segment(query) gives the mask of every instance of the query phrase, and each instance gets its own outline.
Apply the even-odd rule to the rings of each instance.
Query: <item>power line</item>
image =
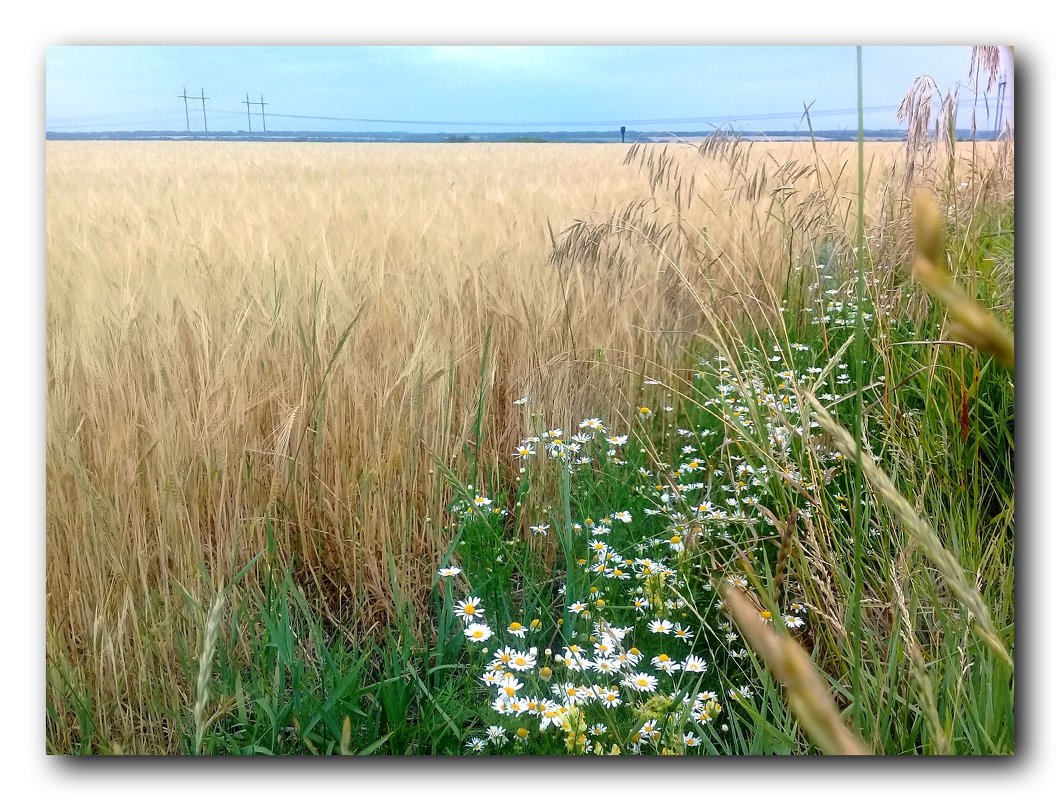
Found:
[[[568,128],[597,126],[611,128],[652,125],[715,124],[802,118],[804,111],[755,113],[742,115],[732,114],[719,114],[694,117],[663,117],[648,119],[513,121],[495,121],[368,118],[267,112],[263,95],[259,101],[250,101],[248,92],[245,101],[240,102],[247,107],[241,111],[211,108],[210,113],[224,117],[248,115],[248,128],[250,106],[259,106],[262,116],[263,131],[266,127],[266,116],[275,120],[303,120],[312,121],[421,126],[501,128]],[[89,116],[68,118],[64,121],[45,125],[48,130],[69,130],[145,124],[145,117],[166,114],[160,109],[149,109],[142,111],[137,119],[131,119],[132,114],[116,112]],[[812,111],[811,118],[831,117],[857,112],[853,107]],[[187,109],[187,100],[197,100],[203,103],[204,129],[207,125],[204,93],[199,96],[188,96],[186,90],[177,98],[186,100],[186,125],[190,133],[190,113]],[[1011,93],[1006,95],[1003,83],[999,88],[998,118],[1002,109],[1011,109]],[[888,105],[866,107],[867,112],[895,112],[897,107]],[[94,118],[97,122],[81,122]]]
[[[378,124],[441,125],[463,127],[471,126],[492,127],[532,127],[559,126],[582,127],[587,126],[650,125],[676,123],[704,123],[736,121],[749,121],[803,117],[804,111],[738,114],[693,117],[674,117],[632,120],[628,119],[565,121],[480,121],[424,120],[347,117],[270,113],[270,117],[286,119],[300,119],[324,121],[373,123]],[[812,116],[833,116],[856,113],[858,108],[817,111]],[[898,107],[891,105],[867,107],[865,111],[896,111]]]

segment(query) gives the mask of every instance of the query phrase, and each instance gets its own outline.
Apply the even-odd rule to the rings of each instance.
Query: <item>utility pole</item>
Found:
[[[252,105],[259,105],[261,108],[261,112],[263,131],[263,135],[266,131],[266,125],[264,108],[267,104],[264,100],[262,94],[260,97],[260,101],[249,101],[249,95],[248,93],[246,102],[248,109],[248,123],[249,121],[249,107]]]
[[[204,123],[204,132],[208,132],[206,113],[205,104],[206,99],[204,93],[204,89],[200,89],[200,98],[199,98],[202,102],[203,113]]]
[[[183,88],[183,94],[178,98],[183,98],[185,107],[186,117],[186,123],[188,132],[190,132],[190,117],[188,111],[188,106],[187,102],[189,98],[186,93],[186,87]]]
[[[248,131],[252,132],[251,116],[250,112],[250,108],[249,93],[247,93],[244,103],[247,107],[248,121]]]
[[[995,135],[1000,135],[1005,89],[1007,82],[1007,73],[1003,73],[1002,78],[998,86],[998,99],[995,111]]]

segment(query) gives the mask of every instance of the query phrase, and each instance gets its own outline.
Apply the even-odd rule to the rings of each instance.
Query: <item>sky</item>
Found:
[[[203,92],[207,127],[212,131],[262,130],[261,107],[252,104],[249,124],[244,100],[264,101],[268,131],[484,131],[611,130],[623,124],[634,130],[707,130],[726,123],[746,132],[801,129],[802,106],[809,105],[814,129],[857,129],[856,47],[849,46],[51,46],[46,51],[46,130],[76,132],[115,130],[203,130]],[[901,128],[895,115],[902,98],[918,75],[931,75],[943,90],[963,84],[958,127],[970,125],[973,93],[968,80],[971,46],[864,46],[863,81],[866,128]],[[996,91],[977,107],[979,129],[993,128]],[[1006,91],[1005,113],[1012,116],[1011,82]]]

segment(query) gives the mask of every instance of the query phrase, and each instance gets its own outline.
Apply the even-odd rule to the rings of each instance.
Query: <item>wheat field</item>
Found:
[[[329,613],[368,633],[392,617],[396,595],[426,610],[433,572],[450,542],[441,522],[449,497],[442,469],[463,470],[472,458],[482,471],[506,459],[524,432],[523,411],[511,401],[529,394],[544,417],[571,425],[580,416],[617,408],[644,376],[682,368],[682,355],[744,295],[768,293],[772,281],[823,245],[841,246],[852,233],[856,199],[855,144],[760,143],[733,153],[644,145],[626,165],[629,147],[614,145],[417,145],[50,142],[46,155],[47,387],[47,646],[50,667],[60,666],[94,689],[99,726],[130,743],[139,741],[135,721],[151,718],[152,693],[188,705],[187,686],[156,687],[180,660],[174,634],[192,626],[183,595],[209,597],[209,583],[230,576],[274,535],[282,552],[298,557],[299,580]],[[881,214],[903,169],[901,144],[869,144],[868,214]],[[601,232],[624,232],[621,253]],[[694,260],[673,255],[694,245],[702,250]],[[652,196],[673,197],[664,208]]]

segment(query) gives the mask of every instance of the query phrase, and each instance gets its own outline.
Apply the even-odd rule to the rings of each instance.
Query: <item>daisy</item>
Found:
[[[513,405],[521,406],[528,404],[530,400],[528,396],[524,396],[524,397],[517,399],[513,401]]]
[[[511,455],[525,460],[537,453],[529,444],[524,444],[517,447],[517,450]]]
[[[620,706],[622,702],[620,694],[617,689],[611,688],[606,688],[597,694],[597,698],[604,707],[609,708],[614,708]]]
[[[571,705],[575,705],[585,698],[587,693],[584,687],[567,682],[569,683],[552,685],[552,691],[561,701]]]
[[[464,629],[464,634],[467,639],[473,642],[484,642],[490,638],[493,634],[492,629],[487,625],[474,623]]]
[[[621,652],[614,657],[617,662],[622,666],[626,666],[633,667],[641,660],[641,655],[638,649],[633,648],[628,651]]]
[[[511,669],[520,672],[528,671],[536,667],[536,648],[528,652],[514,652],[508,664]]]
[[[474,505],[479,508],[488,507],[492,504],[492,500],[484,496],[479,495],[474,497]]]
[[[658,669],[670,675],[680,667],[681,664],[670,658],[667,654],[664,653],[652,658],[651,664]]]
[[[524,684],[517,679],[514,675],[509,673],[504,675],[498,686],[498,694],[509,699],[515,698],[519,690],[523,688]]]
[[[604,429],[603,421],[598,418],[586,418],[579,423],[579,428],[587,428],[594,431],[600,431]]]
[[[450,566],[441,568],[438,572],[439,576],[446,577],[450,577],[458,575],[462,572],[461,568],[454,566]]]
[[[713,721],[716,715],[716,711],[711,707],[709,708],[704,708],[693,712],[692,717],[697,723],[704,724]]]
[[[616,519],[624,523],[629,523],[633,520],[630,511],[622,511],[618,512],[614,515],[615,519]]]
[[[689,626],[679,625],[674,628],[673,635],[677,638],[683,640],[688,640],[692,638],[693,632]]]
[[[644,738],[652,741],[656,741],[661,737],[661,733],[657,727],[657,720],[653,719],[645,722],[640,729],[640,735]]]
[[[683,739],[686,747],[693,747],[697,746],[701,744],[700,738],[696,736],[691,732],[686,732]]]
[[[526,627],[514,620],[507,628],[507,632],[512,635],[521,639],[524,639],[526,635]]]
[[[692,672],[696,673],[706,671],[706,662],[701,657],[693,655],[689,655],[684,662],[683,669],[686,672]]]
[[[481,738],[473,737],[467,741],[466,746],[468,750],[478,753],[482,753],[485,749],[486,741]]]
[[[788,614],[782,615],[782,620],[787,628],[792,629],[800,629],[804,624],[804,620],[797,616]]]
[[[606,657],[598,657],[592,662],[593,669],[602,674],[607,675],[611,675],[619,671],[620,667],[620,663],[614,659]]]
[[[728,694],[731,699],[736,701],[749,699],[751,696],[751,689],[746,685],[742,685],[741,687],[729,689]]]
[[[506,730],[502,727],[493,725],[488,728],[487,733],[487,739],[492,742],[502,745],[506,743],[508,739]]]
[[[641,693],[654,691],[658,685],[658,679],[646,673],[634,673],[627,677],[624,682],[625,685]]]
[[[503,648],[496,651],[493,658],[493,665],[497,667],[506,667],[511,660],[515,652],[511,648],[510,646],[504,646]]]
[[[470,596],[454,606],[453,611],[457,616],[461,617],[464,621],[469,623],[473,621],[484,614],[484,610],[480,605],[482,600],[478,597],[472,597]]]
[[[616,642],[609,637],[603,637],[601,640],[593,644],[593,648],[597,656],[606,657],[612,654],[615,650],[617,646]],[[599,604],[599,601],[604,599],[600,599],[596,602]]]
[[[628,435],[621,435],[615,436],[607,437],[606,440],[609,444],[617,446],[622,446],[628,442]]]
[[[564,711],[563,707],[551,701],[546,701],[544,709],[540,713],[541,720],[540,729],[545,730],[551,726],[558,728],[562,728]]]
[[[627,627],[623,627],[613,626],[605,621],[601,621],[593,625],[594,629],[598,635],[618,643],[621,643],[626,635],[633,630],[633,626]]]
[[[673,631],[674,625],[671,621],[656,619],[649,624],[649,631],[652,633],[657,633],[668,634]]]

